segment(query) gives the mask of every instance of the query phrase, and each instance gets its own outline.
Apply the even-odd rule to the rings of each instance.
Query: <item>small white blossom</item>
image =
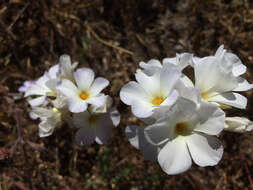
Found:
[[[225,123],[225,127],[224,130],[232,132],[242,133],[252,131],[253,127],[253,122],[248,119],[244,117],[226,117]]]
[[[112,134],[112,129],[118,125],[120,120],[120,115],[118,111],[114,109],[110,110],[106,113],[91,113],[87,111],[80,113],[75,113],[73,116],[73,123],[75,127],[79,128],[75,136],[75,139],[76,143],[82,146],[85,145],[89,145],[93,143],[95,140],[98,144],[102,144],[106,143],[111,136]]]
[[[216,52],[215,56],[210,56],[202,58],[193,59],[194,63],[195,87],[200,89],[202,94],[202,98],[208,101],[212,102],[216,102],[222,105],[226,105],[231,106],[238,108],[245,109],[247,104],[247,98],[235,92],[238,91],[245,91],[253,88],[253,85],[248,83],[246,80],[239,76],[247,71],[245,66],[244,66],[236,55],[227,52],[223,49],[222,45]]]
[[[63,79],[61,84],[57,86],[57,90],[65,96],[67,101],[68,106],[70,111],[74,113],[79,113],[84,111],[87,110],[88,104],[90,104],[98,107],[102,106],[105,102],[105,95],[101,93],[100,93],[105,87],[109,85],[109,81],[105,78],[99,77],[94,80],[94,73],[91,69],[85,68],[81,68],[83,69],[77,69],[74,73],[75,84],[71,81],[67,79]]]
[[[180,97],[171,109],[167,113],[167,114],[151,125],[144,129],[144,133],[148,141],[152,144],[159,147],[160,149],[158,156],[158,161],[163,170],[168,174],[177,174],[185,171],[191,167],[192,163],[192,159],[198,165],[203,167],[206,166],[212,166],[217,164],[221,158],[223,153],[223,147],[216,137],[224,128],[225,114],[217,105],[202,101],[197,98],[201,95],[196,95],[196,97],[191,100]],[[194,101],[201,101],[197,103]]]
[[[49,73],[45,72],[44,75],[37,80],[26,89],[24,97],[32,96],[36,96],[35,98],[28,100],[29,103],[32,107],[41,105],[45,103],[46,99],[47,96],[56,97],[56,93],[54,90],[56,89],[49,88],[48,85],[51,87],[56,85],[52,84],[55,81],[52,81],[49,75]]]
[[[137,82],[132,81],[123,86],[120,92],[120,97],[122,101],[126,104],[131,106],[134,115],[140,118],[146,118],[152,115],[154,110],[161,106],[167,105],[170,106],[174,104],[178,96],[178,92],[174,89],[177,82],[181,75],[181,72],[175,69],[164,68],[156,71],[152,76],[147,75],[143,72],[137,72],[135,75]]]
[[[56,127],[61,125],[62,124],[62,120],[61,118],[62,114],[59,110],[55,108],[49,109],[38,107],[33,107],[32,113],[41,119],[41,121],[39,125],[39,136],[42,137],[46,137],[51,135]]]

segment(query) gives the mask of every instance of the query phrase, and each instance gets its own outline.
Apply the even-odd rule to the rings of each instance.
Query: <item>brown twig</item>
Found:
[[[88,25],[87,24],[87,28],[90,33],[94,36],[94,38],[100,42],[105,45],[116,49],[122,52],[132,55],[133,55],[135,54],[131,51],[115,45],[111,43],[104,40],[98,36],[92,28]]]
[[[4,13],[7,9],[7,7],[5,5],[4,7],[0,9],[0,15]]]
[[[18,13],[11,24],[8,26],[7,31],[10,31],[11,30],[13,26],[17,21],[26,9],[27,8],[29,4],[26,4]]]

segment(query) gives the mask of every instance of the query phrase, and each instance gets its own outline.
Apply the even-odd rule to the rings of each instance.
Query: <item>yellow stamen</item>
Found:
[[[164,97],[162,96],[158,97],[157,97],[152,100],[152,104],[155,105],[159,105],[164,101]]]
[[[86,100],[88,98],[88,94],[85,92],[81,92],[79,95],[79,96],[82,100]]]
[[[65,80],[65,76],[63,74],[60,78],[63,80],[64,78]]]
[[[201,95],[204,100],[208,101],[208,97],[207,93],[203,92],[202,91]]]

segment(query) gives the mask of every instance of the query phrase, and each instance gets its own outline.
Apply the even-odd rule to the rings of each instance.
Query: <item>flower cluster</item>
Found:
[[[39,137],[45,137],[51,135],[56,127],[61,125],[65,122],[71,127],[79,128],[75,136],[76,143],[80,145],[89,145],[95,141],[100,144],[106,143],[112,133],[112,129],[118,125],[120,121],[120,113],[114,108],[112,108],[112,98],[100,92],[109,85],[109,81],[106,79],[101,77],[95,78],[94,72],[88,68],[84,68],[76,69],[77,63],[71,63],[71,58],[67,55],[62,55],[58,64],[53,66],[38,79],[34,81],[26,81],[23,86],[19,88],[19,92],[24,92],[24,97],[26,97],[32,109],[30,113],[31,118],[35,119],[39,118],[41,121],[39,124]]]
[[[236,132],[243,132],[252,130],[253,126],[252,122],[246,118],[236,117],[227,117],[223,110],[234,107],[241,109],[245,109],[247,104],[247,98],[237,92],[253,89],[253,85],[240,76],[246,72],[246,68],[235,54],[226,52],[223,45],[219,47],[214,56],[209,56],[201,58],[196,57],[189,53],[178,54],[173,58],[167,58],[163,59],[162,63],[157,60],[151,60],[147,63],[141,62],[135,74],[136,81],[131,81],[123,86],[120,92],[120,97],[123,102],[131,107],[132,113],[146,124],[146,127],[134,126],[136,125],[127,126],[125,132],[128,139],[133,146],[141,151],[146,159],[158,162],[163,170],[168,174],[177,174],[187,170],[192,166],[192,161],[196,164],[203,167],[216,165],[221,159],[223,152],[223,146],[217,137],[224,130]],[[194,73],[194,83],[182,71],[187,67],[192,68]]]

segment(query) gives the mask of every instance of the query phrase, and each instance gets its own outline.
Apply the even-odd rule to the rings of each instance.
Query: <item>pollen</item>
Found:
[[[209,98],[208,93],[204,92],[203,93],[202,91],[201,96],[204,100],[208,101]]]
[[[86,100],[88,98],[88,94],[85,92],[81,92],[79,95],[79,96],[82,100]]]
[[[177,123],[175,127],[175,133],[178,135],[186,135],[189,131],[189,127],[187,123],[183,122],[179,123]]]
[[[153,105],[159,105],[164,101],[164,97],[162,96],[158,97],[156,97],[151,101]]]

